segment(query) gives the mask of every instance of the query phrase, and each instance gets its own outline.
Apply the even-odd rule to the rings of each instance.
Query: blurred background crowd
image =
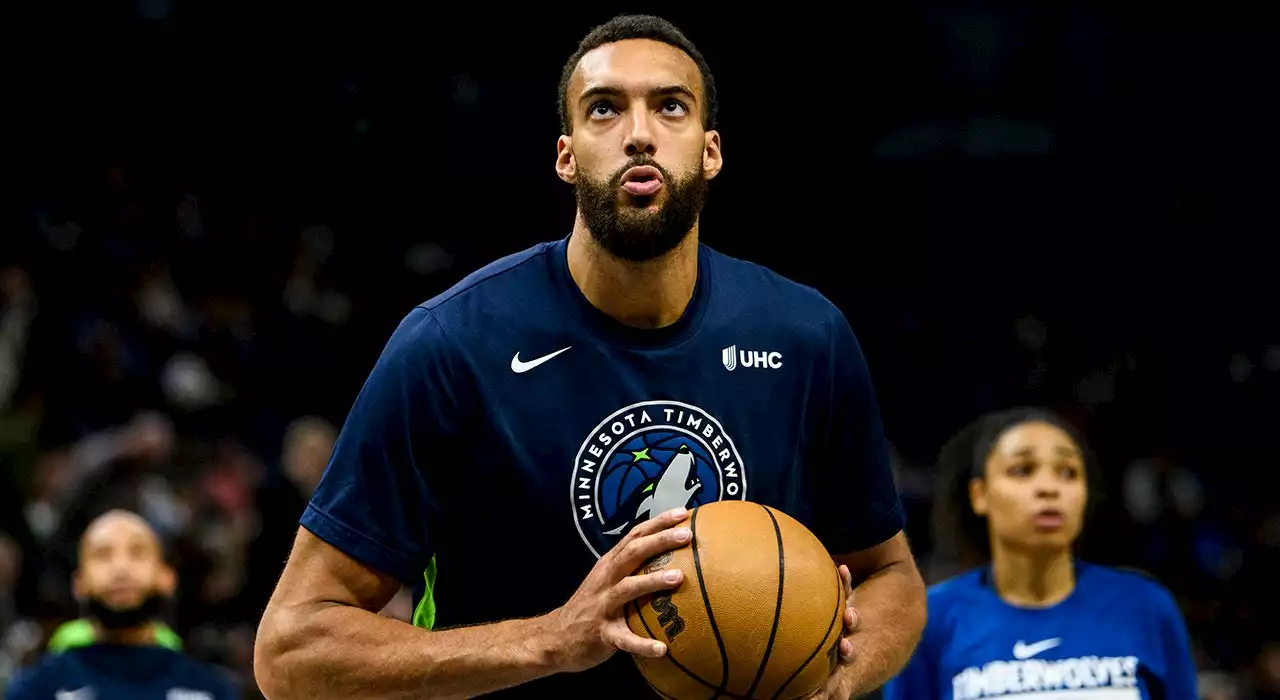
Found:
[[[1276,33],[1171,12],[1154,25],[1115,13],[910,2],[862,18],[669,16],[706,51],[723,93],[726,174],[712,186],[704,240],[821,289],[847,313],[871,363],[909,512],[912,543],[931,582],[958,566],[930,537],[934,455],[946,436],[986,409],[1031,402],[1053,406],[1086,430],[1104,466],[1106,499],[1086,533],[1085,556],[1150,571],[1175,592],[1191,630],[1205,699],[1280,698],[1280,506],[1275,433],[1280,404],[1280,326],[1263,234],[1277,229],[1273,194],[1251,168],[1275,142],[1276,107],[1262,104]],[[480,16],[450,20],[320,11],[268,17],[210,3],[146,0],[120,11],[128,46],[87,60],[55,54],[27,88],[32,161],[9,188],[21,210],[0,236],[0,687],[76,609],[69,588],[76,538],[91,517],[112,506],[134,509],[158,528],[181,580],[170,618],[191,653],[239,672],[250,690],[253,631],[345,414],[387,336],[406,311],[489,260],[568,232],[573,200],[552,174],[555,78],[577,39],[614,9],[503,28]],[[408,618],[412,597],[407,591],[386,612]],[[753,31],[723,35],[724,22],[748,22]],[[72,37],[92,47],[101,37],[86,28]]]

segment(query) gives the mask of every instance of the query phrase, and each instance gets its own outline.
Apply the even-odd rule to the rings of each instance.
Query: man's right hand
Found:
[[[628,627],[625,614],[625,604],[645,595],[678,587],[682,581],[683,571],[675,569],[636,574],[637,570],[656,555],[687,545],[692,538],[689,527],[675,527],[689,517],[686,509],[678,508],[637,525],[597,562],[582,584],[566,604],[549,615],[552,631],[563,643],[559,666],[566,671],[582,671],[604,662],[619,650],[646,657],[659,657],[667,652],[664,643],[634,635]]]

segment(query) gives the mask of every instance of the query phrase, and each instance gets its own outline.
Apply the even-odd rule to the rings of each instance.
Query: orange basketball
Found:
[[[685,576],[681,586],[668,594],[643,597],[626,607],[629,628],[640,636],[660,640],[668,646],[668,654],[656,659],[634,657],[640,671],[659,696],[680,700],[706,700],[713,697],[789,700],[803,698],[818,689],[827,679],[837,660],[846,596],[836,565],[818,539],[801,524],[780,511],[748,501],[723,501],[696,507],[686,522],[694,534],[689,545],[654,558],[642,570],[683,569]]]

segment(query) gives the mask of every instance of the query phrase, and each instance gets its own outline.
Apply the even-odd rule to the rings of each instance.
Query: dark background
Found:
[[[934,579],[947,569],[930,551],[931,462],[944,438],[983,411],[1027,402],[1054,406],[1086,430],[1104,465],[1109,496],[1090,539],[1095,557],[1153,571],[1175,590],[1184,606],[1208,680],[1223,669],[1247,692],[1280,692],[1280,615],[1274,600],[1280,545],[1276,484],[1280,343],[1271,242],[1277,227],[1275,66],[1280,65],[1280,32],[1260,19],[1197,8],[1144,11],[989,2],[929,3],[915,1],[816,11],[771,5],[713,13],[645,6],[679,24],[706,54],[719,84],[726,171],[713,183],[703,241],[817,287],[845,311],[866,350],[912,514],[915,544]],[[483,5],[416,10],[378,6],[139,0],[112,6],[43,3],[19,24],[30,42],[9,91],[13,221],[0,236],[0,262],[23,272],[38,303],[3,422],[16,487],[37,501],[40,455],[129,422],[139,409],[157,409],[173,423],[176,455],[167,475],[181,499],[229,452],[244,453],[243,494],[280,484],[281,432],[291,419],[313,413],[339,425],[390,331],[407,310],[492,259],[569,232],[573,194],[553,173],[556,85],[562,63],[589,28],[629,6],[539,10]],[[237,665],[224,630],[251,627],[263,592],[227,594],[217,620],[179,619],[183,632],[208,626],[206,655]],[[162,379],[167,362],[188,352],[229,390],[197,410],[181,407]],[[158,280],[179,298],[186,330],[161,332],[137,310],[142,280]],[[246,522],[232,539],[246,550],[265,527],[252,506],[192,505],[206,523]],[[55,618],[66,597],[31,586],[23,619]],[[241,588],[269,590],[274,575],[241,564]],[[73,540],[76,504],[59,506],[62,547]],[[199,543],[212,534],[187,524],[172,535]]]

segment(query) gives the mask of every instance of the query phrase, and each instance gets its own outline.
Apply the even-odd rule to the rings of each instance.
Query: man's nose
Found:
[[[650,116],[647,110],[634,110],[628,115],[629,123],[629,128],[624,145],[625,154],[629,157],[643,154],[651,156],[655,154],[656,146],[650,122]]]

